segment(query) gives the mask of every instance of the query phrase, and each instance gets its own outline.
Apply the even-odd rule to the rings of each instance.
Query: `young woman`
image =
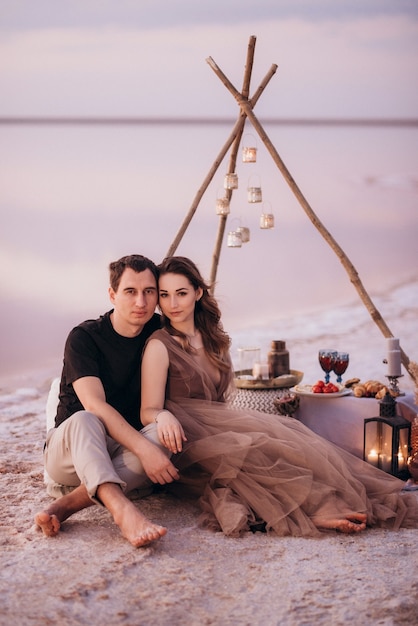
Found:
[[[221,325],[219,308],[194,263],[185,257],[169,257],[159,266],[159,304],[163,318],[163,329],[156,331],[147,342],[142,363],[142,397],[141,420],[144,425],[156,422],[161,443],[176,456],[171,458],[181,474],[177,489],[191,489],[200,496],[202,524],[235,536],[260,524],[279,535],[314,536],[325,530],[334,529],[353,534],[375,525],[393,529],[418,526],[418,502],[413,494],[401,494],[403,482],[373,467],[318,436],[295,419],[235,408],[227,402],[232,387],[233,373],[229,354],[230,340]]]

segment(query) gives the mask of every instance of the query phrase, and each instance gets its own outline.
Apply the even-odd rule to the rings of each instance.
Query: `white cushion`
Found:
[[[60,378],[55,378],[52,382],[48,396],[46,406],[46,431],[47,431],[55,426],[55,420],[56,412],[59,400]]]
[[[48,396],[46,406],[46,432],[48,433],[49,430],[55,426],[55,420],[57,405],[58,407],[59,398],[60,378],[55,378],[52,382]],[[49,476],[45,468],[44,471],[44,481],[47,486],[48,492],[55,483]]]

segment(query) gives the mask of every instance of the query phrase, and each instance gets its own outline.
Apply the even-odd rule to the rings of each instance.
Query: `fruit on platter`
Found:
[[[322,380],[318,380],[312,387],[311,389],[312,393],[327,393],[325,394],[338,392],[342,389],[341,388],[331,382],[326,383]]]

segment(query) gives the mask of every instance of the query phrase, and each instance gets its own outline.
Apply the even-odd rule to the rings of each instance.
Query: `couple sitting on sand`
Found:
[[[295,419],[232,407],[227,401],[232,390],[233,372],[229,351],[230,340],[221,325],[219,308],[193,261],[183,257],[168,257],[157,268],[152,261],[140,255],[130,255],[110,264],[109,294],[113,309],[97,319],[84,322],[71,331],[66,342],[55,427],[48,431],[44,454],[46,471],[53,481],[72,490],[54,500],[49,508],[37,514],[34,520],[46,536],[55,536],[66,519],[82,509],[98,504],[107,508],[124,537],[135,547],[146,545],[163,537],[168,530],[145,517],[126,494],[155,484],[176,486],[176,494],[198,494],[202,512],[199,523],[234,537],[261,524],[266,531],[277,535],[314,536],[331,529],[353,534],[371,525],[393,529],[418,526],[418,503],[413,494],[401,493],[403,483],[319,437]],[[161,315],[155,312],[158,303]]]

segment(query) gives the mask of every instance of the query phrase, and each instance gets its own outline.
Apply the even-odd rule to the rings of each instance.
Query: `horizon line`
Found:
[[[208,117],[150,117],[90,116],[0,116],[0,125],[89,125],[94,126],[103,125],[218,125],[235,124],[236,118],[222,117],[218,118]],[[285,118],[270,118],[266,117],[262,119],[262,124],[277,125],[322,126],[388,126],[405,127],[418,126],[418,118]]]

